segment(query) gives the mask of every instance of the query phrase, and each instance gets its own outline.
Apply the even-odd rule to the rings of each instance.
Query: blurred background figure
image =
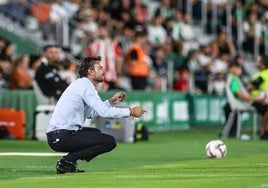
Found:
[[[117,86],[117,77],[116,66],[117,68],[116,61],[116,53],[111,36],[110,35],[110,31],[108,31],[107,25],[101,25],[99,28],[97,38],[93,39],[88,45],[87,52],[87,56],[102,56],[101,63],[106,73],[105,74],[104,79],[104,83],[102,83],[101,90],[104,91],[108,89],[115,89]]]
[[[70,59],[64,58],[63,60],[59,62],[59,73],[60,77],[64,80],[69,84],[76,80],[77,76],[73,70],[72,69],[72,61],[68,60]]]
[[[8,57],[4,55],[0,55],[0,62],[1,78],[2,88],[9,88],[9,81],[12,68],[12,66],[11,62]]]
[[[28,70],[29,62],[29,57],[28,57],[24,55],[17,55],[14,60],[12,70],[9,81],[9,88],[13,90],[24,89],[32,89],[32,78]]]
[[[146,49],[145,48],[147,44],[147,36],[145,32],[143,31],[137,31],[135,36],[135,40],[132,46],[130,47],[129,52],[127,58],[127,70],[131,81],[132,89],[137,90],[145,90],[148,85],[148,80],[150,73],[150,65],[149,56]]]
[[[28,70],[32,78],[33,79],[34,79],[36,71],[41,64],[42,63],[41,60],[41,55],[30,55],[29,58],[29,65]]]
[[[40,66],[38,68],[35,75],[35,79],[37,82],[44,95],[45,95],[50,98],[54,98],[51,100],[55,100],[57,101],[65,89],[67,88],[68,84],[65,80],[61,79],[60,75],[59,74],[59,68],[58,66],[61,59],[61,49],[62,48],[57,45],[48,45],[44,47],[43,52],[43,56],[41,60],[42,62]]]

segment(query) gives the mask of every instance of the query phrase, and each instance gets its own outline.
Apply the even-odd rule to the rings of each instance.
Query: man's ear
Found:
[[[91,75],[93,74],[93,70],[92,69],[88,69],[88,75],[92,76]]]

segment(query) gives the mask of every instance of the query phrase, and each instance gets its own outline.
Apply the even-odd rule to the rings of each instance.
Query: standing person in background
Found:
[[[260,71],[255,75],[254,75],[250,85],[248,86],[248,90],[251,91],[251,95],[255,97],[258,97],[262,91],[268,91],[268,56],[262,56],[258,62],[257,63],[257,67],[258,67]],[[260,134],[260,138],[263,139],[268,139],[268,104],[260,104],[256,106],[257,111],[262,115],[262,126]]]
[[[58,174],[82,172],[85,172],[77,169],[77,160],[84,160],[88,162],[99,155],[112,150],[117,146],[113,136],[102,133],[99,129],[93,128],[83,127],[86,118],[92,118],[99,116],[106,118],[126,118],[131,116],[136,117],[141,117],[146,111],[143,107],[121,108],[114,107],[114,105],[126,99],[126,94],[122,92],[118,92],[111,98],[103,102],[98,94],[96,87],[99,83],[104,81],[105,71],[101,64],[101,57],[87,57],[81,60],[78,72],[80,77],[70,85],[64,92],[57,103],[47,130],[47,138],[49,146],[55,151],[64,152],[68,152],[68,154],[60,159],[57,163],[56,167],[56,171]]]
[[[116,60],[116,54],[114,48],[112,39],[107,28],[107,25],[101,25],[99,28],[98,35],[97,39],[96,39],[91,43],[89,44],[87,54],[89,56],[96,56],[100,55],[102,58],[102,64],[106,74],[104,78],[104,82],[101,90],[107,90],[103,88],[114,89],[115,89],[117,84]]]
[[[132,88],[132,89],[137,90],[144,90],[146,87],[148,83],[147,82],[148,77],[150,73],[150,67],[147,52],[142,48],[146,45],[147,41],[147,36],[145,32],[143,31],[136,31],[135,41],[131,47],[130,46],[129,52],[126,59],[127,59],[127,70],[131,80]]]
[[[28,70],[29,62],[29,57],[23,55],[19,55],[14,59],[13,64],[13,68],[10,76],[9,83],[9,88],[14,90],[15,89],[32,89],[32,78]]]
[[[58,45],[46,45],[43,50],[43,54],[42,63],[37,70],[35,76],[35,78],[40,88],[44,94],[45,95],[53,100],[53,99],[58,100],[61,95],[66,88],[67,88],[68,84],[66,81],[62,80],[58,73],[59,68],[58,67],[58,63],[60,59],[60,55],[61,49]]]

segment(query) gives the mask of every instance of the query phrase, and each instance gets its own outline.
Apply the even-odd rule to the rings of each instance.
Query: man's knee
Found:
[[[117,145],[115,140],[113,136],[109,135],[108,134],[105,142],[105,146],[109,152],[110,151],[113,150],[116,146]]]

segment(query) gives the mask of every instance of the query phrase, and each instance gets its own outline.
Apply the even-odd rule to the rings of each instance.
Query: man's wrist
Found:
[[[111,99],[107,100],[109,101],[110,105],[114,105]]]
[[[129,108],[130,114],[131,117],[133,115],[133,111],[132,108]]]

